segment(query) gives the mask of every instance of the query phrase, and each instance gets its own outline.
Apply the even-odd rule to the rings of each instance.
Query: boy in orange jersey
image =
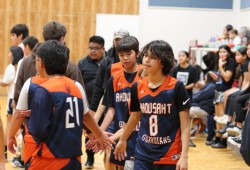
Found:
[[[100,130],[92,117],[88,112],[89,110],[85,92],[80,84],[71,80],[64,76],[68,63],[68,54],[67,49],[65,46],[54,40],[48,40],[38,48],[36,59],[36,63],[43,66],[41,69],[46,71],[46,76],[48,80],[40,86],[36,88],[31,105],[31,112],[28,124],[28,130],[37,144],[36,150],[33,154],[30,163],[29,169],[63,169],[61,168],[70,169],[81,169],[80,155],[82,154],[81,147],[82,127],[83,123],[98,136],[98,140],[103,149],[112,142]]]
[[[137,64],[137,58],[139,51],[139,42],[135,37],[129,36],[122,39],[121,40],[117,47],[117,52],[119,56],[121,65],[123,65],[123,69],[112,75],[108,82],[106,91],[105,91],[103,103],[108,109],[107,113],[105,117],[101,126],[101,130],[106,130],[113,120],[113,129],[115,134],[109,138],[114,140],[118,140],[120,136],[121,129],[124,123],[124,110],[127,110],[128,105],[128,101],[130,97],[130,89],[133,83],[140,79],[138,72],[141,68],[139,64]],[[105,169],[115,169],[115,166],[124,167],[124,161],[119,161],[114,159],[113,150],[110,154],[109,162],[113,165]],[[128,150],[128,157],[134,156],[134,149]],[[136,137],[137,132],[134,136]]]
[[[25,140],[24,147],[24,151],[23,158],[25,167],[28,168],[33,153],[35,152],[36,148],[36,143],[30,134],[29,134],[27,126],[27,122],[29,121],[29,115],[30,111],[26,111],[30,109],[31,105],[32,98],[35,90],[38,86],[46,81],[47,81],[46,74],[44,69],[40,69],[44,66],[37,62],[35,58],[37,49],[41,44],[42,43],[38,43],[34,48],[32,52],[32,56],[33,60],[35,63],[38,74],[35,76],[30,78],[25,82],[20,94],[20,97],[17,104],[13,119],[12,119],[9,132],[8,135],[8,148],[10,152],[14,154],[16,152],[13,146],[17,146],[17,141],[16,143],[15,135],[22,125],[24,123],[25,127],[24,140]],[[28,115],[25,120],[25,116],[19,116],[24,114],[28,114]]]
[[[186,170],[188,161],[189,133],[189,117],[190,99],[184,86],[183,83],[179,82],[174,78],[168,75],[173,65],[174,57],[171,46],[167,42],[160,40],[153,41],[145,46],[143,52],[143,69],[147,72],[148,76],[133,84],[131,91],[131,101],[130,110],[132,113],[116,147],[114,153],[117,160],[124,160],[127,143],[127,139],[140,120],[141,121],[135,148],[135,158],[134,169],[139,170],[151,169],[172,170]]]

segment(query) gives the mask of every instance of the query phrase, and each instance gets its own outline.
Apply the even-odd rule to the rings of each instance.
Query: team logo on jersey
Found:
[[[143,90],[139,93],[143,94],[144,92],[144,90]]]
[[[172,155],[171,158],[172,160],[176,160],[180,158],[180,154],[174,154],[176,155]]]
[[[121,83],[116,84],[119,86],[120,86],[123,84]]]
[[[191,99],[189,98],[185,101],[183,101],[183,105],[184,105]]]
[[[116,93],[115,96],[116,102],[127,102],[131,96],[131,93],[130,92],[126,93],[127,92],[123,92],[119,93]]]

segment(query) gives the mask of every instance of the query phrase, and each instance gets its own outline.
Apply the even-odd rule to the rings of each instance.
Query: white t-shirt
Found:
[[[28,106],[28,94],[31,81],[31,78],[29,78],[24,84],[21,90],[19,98],[17,104],[16,109],[19,110],[25,110],[29,109]],[[89,107],[88,100],[87,102],[87,97],[85,91],[80,83],[76,82],[75,83],[75,84],[79,89],[80,90],[83,97],[83,101],[84,113],[85,114],[90,110]]]
[[[14,95],[14,85],[15,71],[15,67],[11,64],[10,64],[6,67],[5,71],[2,81],[3,83],[8,84],[8,100],[11,99],[13,99]]]
[[[241,38],[238,36],[236,36],[233,40],[233,44],[236,46],[237,45],[241,45]]]

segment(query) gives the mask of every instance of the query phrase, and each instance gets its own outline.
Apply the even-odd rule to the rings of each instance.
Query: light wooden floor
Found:
[[[197,135],[199,136],[192,140],[198,146],[195,148],[190,148],[189,157],[189,170],[249,170],[250,168],[245,164],[240,155],[235,154],[231,149],[213,149],[210,147],[205,145],[205,136],[203,135]],[[1,117],[5,125],[6,119],[5,113],[6,107],[6,96],[0,96],[0,104],[2,107],[0,114],[1,114]],[[94,170],[102,170],[104,169],[103,164],[103,155],[97,154],[95,157],[95,166]],[[17,168],[15,168],[10,164],[10,160],[6,164],[6,170],[17,170]],[[84,153],[82,157],[82,161],[84,165],[86,158],[86,154]],[[9,159],[13,158],[12,157],[9,152]],[[83,165],[83,169],[85,169],[84,167]]]

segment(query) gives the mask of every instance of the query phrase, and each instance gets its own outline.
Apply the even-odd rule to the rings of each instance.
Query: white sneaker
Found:
[[[234,128],[227,128],[228,135],[229,134],[233,136],[238,136],[242,133],[242,129],[241,129],[237,127],[232,127]]]
[[[218,123],[223,124],[221,125],[226,125],[226,124],[228,121],[228,115],[225,115],[221,116],[214,116],[214,120]]]

